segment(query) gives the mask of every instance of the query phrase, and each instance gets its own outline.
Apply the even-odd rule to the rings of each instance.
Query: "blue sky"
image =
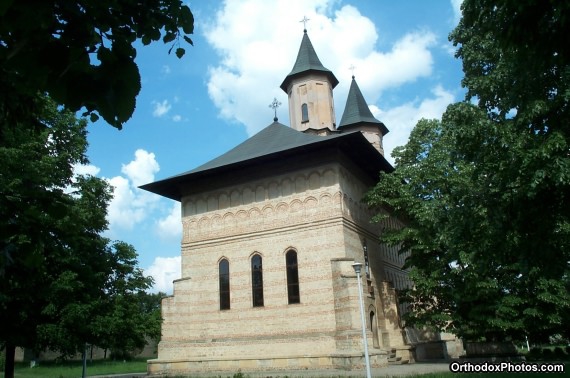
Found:
[[[349,67],[354,64],[356,80],[376,118],[384,122],[390,131],[383,141],[388,156],[394,147],[405,144],[412,128],[420,118],[439,118],[448,104],[463,99],[461,62],[454,58],[454,48],[447,38],[459,19],[459,0],[359,0],[233,0],[221,1],[197,0],[188,2],[195,17],[194,47],[187,45],[183,60],[167,54],[169,47],[160,43],[138,48],[137,63],[141,72],[142,86],[134,115],[120,132],[101,121],[89,125],[89,166],[77,167],[78,172],[89,173],[105,178],[115,187],[115,197],[110,205],[108,237],[133,244],[138,251],[140,266],[156,279],[155,290],[171,292],[173,279],[179,278],[181,228],[179,203],[139,190],[137,186],[190,170],[229,150],[272,122],[273,110],[268,106],[275,96],[283,105],[278,109],[279,122],[288,125],[287,96],[278,87],[294,65],[303,32],[303,23],[299,22],[304,16],[310,19],[307,25],[308,34],[323,65],[334,72],[340,83],[334,90],[336,118],[341,119],[352,73]]]

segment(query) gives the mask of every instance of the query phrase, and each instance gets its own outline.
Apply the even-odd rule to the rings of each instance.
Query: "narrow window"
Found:
[[[262,263],[262,259],[260,255],[256,255],[251,258],[252,274],[252,288],[253,306],[256,307],[264,306],[263,291],[263,282]]]
[[[302,116],[302,121],[300,122],[304,123],[309,121],[308,108],[307,104],[305,103],[303,103],[301,108]]]
[[[219,262],[219,284],[220,306],[220,310],[225,310],[230,309],[230,284],[229,265],[228,260],[224,259]]]
[[[288,303],[293,304],[300,303],[299,284],[298,269],[297,254],[294,250],[289,250],[286,255],[287,284],[288,294]]]

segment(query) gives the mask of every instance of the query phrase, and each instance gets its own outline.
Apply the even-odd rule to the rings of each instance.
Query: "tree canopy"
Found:
[[[142,2],[135,0],[41,0],[6,0],[0,4],[0,84],[3,94],[0,98],[0,114],[4,118],[25,113],[17,110],[32,105],[34,96],[38,93],[48,93],[55,102],[73,111],[85,109],[94,121],[100,115],[110,124],[120,129],[133,113],[140,88],[140,75],[135,60],[136,55],[135,42],[140,41],[144,46],[159,40],[170,44],[179,58],[185,54],[184,43],[193,44],[189,36],[193,31],[194,20],[190,9],[180,0],[146,0]]]
[[[458,46],[457,56],[463,60],[464,85],[467,89],[466,102],[450,105],[441,120],[422,120],[416,125],[407,144],[394,152],[397,167],[393,174],[384,174],[368,197],[368,203],[389,208],[408,223],[406,229],[387,231],[383,240],[401,247],[401,252],[410,254],[407,261],[415,286],[403,295],[409,305],[408,324],[445,329],[471,340],[521,339],[526,335],[535,340],[543,339],[555,333],[568,336],[570,273],[570,49],[565,40],[570,31],[568,20],[570,5],[565,2],[533,1],[506,1],[502,2],[465,0],[462,5],[463,17],[449,38]]]
[[[107,206],[112,194],[109,185],[105,180],[90,176],[73,176],[74,165],[87,163],[86,121],[76,119],[73,113],[60,109],[48,97],[36,96],[36,127],[30,128],[14,126],[3,130],[4,139],[0,141],[0,265],[0,342],[6,349],[6,377],[13,376],[14,346],[33,348],[36,352],[48,347],[65,355],[81,350],[85,343],[126,350],[133,347],[143,347],[146,336],[156,336],[157,322],[156,313],[152,311],[142,312],[142,292],[151,286],[152,278],[144,277],[142,271],[137,265],[137,256],[133,247],[123,242],[112,242],[100,235],[107,227]]]

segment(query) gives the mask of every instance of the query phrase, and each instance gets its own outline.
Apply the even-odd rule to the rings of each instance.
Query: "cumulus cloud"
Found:
[[[214,22],[205,28],[205,34],[208,41],[220,55],[220,63],[209,68],[208,81],[208,93],[223,118],[243,124],[251,135],[272,122],[272,111],[262,112],[275,96],[282,103],[287,105],[287,95],[278,87],[293,67],[302,36],[302,25],[298,23],[301,15],[306,15],[310,20],[307,26],[309,36],[323,65],[334,72],[340,82],[335,91],[335,107],[342,110],[350,83],[350,66],[354,64],[357,68],[356,75],[363,92],[367,93],[367,101],[375,102],[384,89],[401,85],[431,74],[433,61],[430,49],[435,45],[436,39],[434,34],[427,30],[415,31],[403,36],[386,52],[376,50],[378,35],[375,25],[354,7],[347,4],[333,13],[329,11],[337,2],[332,0],[289,1],[241,0],[227,0],[219,11]],[[278,109],[278,115],[282,123],[287,123],[288,109]],[[299,30],[298,38],[291,38],[291,32],[297,26]],[[266,14],[277,14],[280,16],[271,18]]]
[[[173,280],[179,279],[181,276],[181,256],[175,257],[156,257],[151,266],[144,270],[145,276],[152,276],[154,279],[154,284],[151,290],[153,292],[163,292],[171,295],[173,291]]]
[[[156,229],[159,237],[165,240],[180,241],[181,236],[182,232],[181,215],[181,206],[180,202],[175,202],[172,207],[169,213],[166,217],[159,219],[156,223]]]
[[[135,186],[139,186],[150,182],[154,180],[154,174],[160,170],[159,164],[158,164],[154,153],[150,153],[142,149],[137,149],[135,152],[135,159],[126,165],[122,165],[121,171],[130,179]]]
[[[394,160],[390,154],[395,147],[405,145],[407,142],[411,131],[420,119],[424,118],[429,119],[440,119],[449,104],[455,101],[454,95],[440,86],[436,86],[432,91],[433,97],[428,98],[411,102],[386,110],[382,110],[375,106],[370,106],[371,111],[376,118],[389,125],[390,131],[384,138],[385,154],[387,159],[393,164]]]
[[[173,121],[176,122],[180,122],[182,120],[182,116],[177,114],[178,115],[174,115],[172,118]]]
[[[77,181],[77,176],[83,175],[87,175],[96,176],[100,172],[100,168],[96,166],[90,164],[86,165],[80,164],[74,164],[72,170],[73,168],[73,176],[70,180],[74,183],[78,182]],[[70,194],[77,195],[75,187],[74,189],[70,184],[62,190],[66,193]]]
[[[73,170],[74,176],[79,175],[88,175],[95,176],[100,172],[100,168],[90,164],[86,165],[78,164],[73,165]]]
[[[159,171],[159,166],[155,159],[155,155],[139,148],[135,153],[135,158],[127,164],[122,166],[122,173],[126,176],[116,176],[107,180],[113,188],[113,198],[110,203],[108,209],[108,219],[111,231],[119,228],[130,230],[138,223],[144,220],[148,213],[152,209],[152,205],[158,201],[158,197],[148,192],[138,189],[139,184],[140,185],[154,181],[154,174]]]
[[[163,100],[162,102],[154,101],[152,103],[154,107],[153,112],[154,113],[152,113],[154,117],[160,117],[166,114],[170,111],[171,107],[171,106],[168,102],[168,100]]]
[[[463,0],[450,0],[454,15],[454,24],[457,25],[462,16],[461,7]]]

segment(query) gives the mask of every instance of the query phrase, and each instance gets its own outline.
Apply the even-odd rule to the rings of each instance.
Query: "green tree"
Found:
[[[109,280],[106,285],[105,310],[96,317],[91,325],[94,337],[90,342],[104,349],[109,349],[118,355],[127,355],[137,349],[143,348],[150,339],[160,340],[162,322],[160,302],[164,294],[150,294],[140,289],[150,287],[150,281],[137,266],[137,255],[135,249],[129,244],[118,242],[114,244],[115,252],[113,256],[116,260],[112,265],[120,268],[114,270],[113,274],[108,276]]]
[[[136,254],[131,246],[118,242],[112,243],[100,234],[107,228],[106,209],[112,194],[107,181],[91,176],[81,176],[73,179],[73,165],[86,163],[86,121],[76,119],[72,113],[58,109],[55,103],[44,97],[36,97],[37,107],[41,112],[35,114],[35,127],[29,128],[18,125],[1,130],[4,138],[0,142],[0,221],[0,260],[0,341],[6,349],[5,377],[13,377],[14,347],[19,346],[40,350],[47,347],[68,354],[76,352],[87,342],[97,344],[98,336],[98,320],[121,307],[120,297],[134,296],[152,285],[152,279],[143,277],[136,265]],[[141,337],[142,329],[123,327],[117,339],[126,343]]]
[[[24,117],[26,108],[34,105],[34,96],[38,93],[48,93],[53,100],[73,111],[83,108],[95,119],[100,115],[110,124],[120,129],[131,116],[135,108],[135,99],[140,90],[140,76],[135,60],[136,55],[135,42],[140,41],[144,46],[159,40],[172,45],[178,58],[185,54],[183,44],[193,42],[188,36],[193,33],[193,16],[189,8],[180,0],[146,0],[142,2],[135,0],[45,0],[41,1],[25,0],[5,0],[0,5],[0,118],[13,122],[15,116]]]
[[[450,37],[459,47],[457,55],[463,59],[465,77],[463,83],[467,89],[466,102],[450,105],[440,121],[419,121],[406,146],[395,151],[397,170],[392,174],[383,176],[368,198],[369,203],[390,208],[408,224],[404,230],[387,230],[384,240],[401,246],[401,252],[410,254],[406,262],[416,286],[404,294],[412,310],[408,316],[409,324],[430,326],[451,331],[471,340],[489,340],[520,339],[527,335],[536,341],[555,333],[568,334],[570,298],[570,137],[569,133],[570,49],[564,41],[569,32],[567,15],[570,5],[564,2],[524,1],[507,1],[501,2],[464,0],[463,17]]]

